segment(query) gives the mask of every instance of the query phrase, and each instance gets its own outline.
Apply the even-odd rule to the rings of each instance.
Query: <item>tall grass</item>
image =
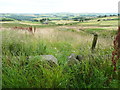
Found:
[[[111,53],[113,49],[111,46],[104,47],[106,43],[102,45],[98,45],[94,53],[91,53],[90,49],[91,45],[91,35],[86,36],[83,34],[72,32],[58,31],[54,32],[54,30],[48,31],[49,30],[44,31],[47,33],[42,33],[42,30],[37,32],[34,36],[33,36],[29,34],[19,33],[18,31],[14,31],[4,30],[2,33],[3,37],[2,44],[2,62],[3,66],[2,73],[3,71],[2,78],[2,87],[5,88],[31,88],[35,87],[40,88],[117,88],[119,80],[118,79],[118,71],[113,73],[113,69],[110,58],[111,58]],[[37,57],[40,55],[53,55],[58,59],[58,63],[59,65],[54,67],[50,67],[46,62],[42,62],[40,57]],[[74,53],[79,55],[83,55],[84,57],[83,59],[79,64],[71,66],[71,67],[67,65],[67,57],[72,53]],[[29,59],[28,56],[34,56],[34,58]]]

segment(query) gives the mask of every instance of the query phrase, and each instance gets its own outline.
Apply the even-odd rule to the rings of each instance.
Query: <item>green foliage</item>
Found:
[[[110,46],[105,47],[101,44],[103,43],[98,43],[96,48],[94,52],[92,54],[90,48],[91,48],[91,44],[89,41],[83,44],[84,40],[89,38],[79,38],[78,36],[84,37],[86,34],[86,36],[94,32],[99,34],[99,36],[98,40],[104,40],[109,43],[111,43],[112,42],[107,39],[109,39],[115,35],[117,31],[113,29],[107,29],[102,26],[115,26],[114,21],[105,21],[101,23],[91,22],[85,22],[77,23],[79,22],[64,24],[60,24],[56,25],[54,22],[47,25],[32,25],[38,27],[36,28],[51,27],[53,28],[57,26],[69,25],[69,26],[73,25],[94,26],[100,26],[100,28],[93,28],[85,29],[79,32],[78,33],[75,29],[69,28],[59,28],[58,34],[60,31],[61,33],[59,37],[57,37],[58,41],[52,41],[51,43],[50,39],[46,39],[38,38],[29,34],[23,34],[18,31],[6,30],[2,31],[2,67],[3,65],[2,72],[3,72],[2,77],[2,84],[3,88],[118,88],[119,86],[119,82],[120,82],[118,78],[119,74],[119,72],[113,72],[113,69],[111,59],[111,53],[113,50],[112,46],[108,45]],[[58,63],[60,65],[55,67],[51,67],[46,63],[48,62],[42,62],[42,59],[38,56],[40,55],[53,55],[58,59]],[[73,52],[78,55],[80,55],[84,56],[83,60],[77,65],[69,66],[67,64],[67,59],[69,55]],[[30,25],[23,24],[17,23],[3,23],[2,26],[4,27],[8,27],[8,28],[17,26],[20,27],[29,27]],[[82,42],[77,42],[77,40],[82,40]],[[33,56],[33,58],[28,58],[28,56]],[[66,36],[63,36],[63,33],[66,33]],[[76,41],[72,38],[74,37],[77,39]],[[71,37],[68,33],[65,32],[70,32]],[[119,65],[117,65],[117,70],[119,67]]]
[[[113,68],[111,65],[111,59],[110,61],[111,56],[105,56],[107,55],[111,55],[112,49],[111,47],[107,47],[105,48],[101,46],[97,48],[95,52],[91,53],[90,49],[90,45],[89,43],[85,44],[80,43],[80,45],[75,47],[73,44],[73,46],[67,41],[63,41],[51,42],[48,40],[44,40],[40,38],[37,38],[31,35],[26,35],[18,33],[20,32],[14,31],[3,31],[2,34],[3,34],[2,51],[2,63],[3,67],[2,72],[3,72],[2,77],[2,87],[5,88],[117,88],[118,82],[118,72],[113,72]],[[84,58],[78,65],[74,65],[70,67],[67,65],[66,60],[67,62],[67,57],[71,54],[73,50],[77,52],[76,53],[84,56]],[[37,56],[42,55],[47,55],[53,55],[58,59],[58,63],[60,65],[55,67],[51,67],[45,62],[41,62],[41,58]],[[28,59],[26,58],[29,56],[35,56],[34,58]]]
[[[88,29],[82,30],[90,34],[96,33],[101,37],[110,38],[114,37],[117,33],[117,30],[110,30],[102,28],[92,28]]]

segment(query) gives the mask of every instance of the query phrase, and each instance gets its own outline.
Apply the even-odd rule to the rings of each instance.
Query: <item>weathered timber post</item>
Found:
[[[36,27],[34,27],[34,34],[36,30]]]
[[[94,37],[92,45],[92,48],[90,49],[94,50],[97,42],[98,36],[98,35],[94,33]]]

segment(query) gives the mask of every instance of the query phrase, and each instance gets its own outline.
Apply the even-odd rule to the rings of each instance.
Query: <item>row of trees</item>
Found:
[[[72,20],[81,22],[93,19],[91,18],[79,17],[77,17],[69,19],[69,17],[64,17],[60,19],[63,20]],[[44,23],[50,21],[52,21],[48,18],[44,18],[39,20],[36,19],[33,21],[38,22]]]
[[[36,19],[33,21],[38,22],[45,24],[48,24],[48,21],[52,21],[48,18],[42,18],[44,19],[36,20]]]
[[[119,16],[114,14],[112,15],[99,15],[98,18],[108,17],[111,16],[109,17],[114,16]]]
[[[79,17],[74,17],[76,18],[72,18],[72,20],[81,22],[93,19],[91,18]]]
[[[29,21],[35,21],[32,19],[36,17],[30,16],[18,15],[16,15],[12,14],[14,15],[4,16],[6,18],[10,18],[20,21],[24,20]]]
[[[0,21],[15,21],[15,19],[9,18],[0,18]]]

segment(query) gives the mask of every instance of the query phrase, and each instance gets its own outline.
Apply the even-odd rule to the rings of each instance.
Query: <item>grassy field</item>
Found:
[[[119,66],[117,64],[117,70],[115,73],[113,70],[113,66],[111,60],[113,48],[113,40],[116,34],[117,30],[117,20],[113,20],[115,21],[103,21],[99,22],[95,21],[83,22],[79,22],[75,24],[74,25],[72,21],[66,23],[70,23],[72,24],[70,25],[45,25],[39,24],[41,25],[33,25],[35,24],[31,22],[21,23],[3,23],[0,31],[2,34],[2,87],[5,88],[60,88],[117,88],[120,86],[120,82],[118,78],[119,73],[118,70]],[[54,67],[50,67],[46,62],[41,62],[41,58],[37,57],[40,55],[51,55],[55,56],[58,60],[59,65]],[[73,53],[77,55],[82,55],[83,59],[80,63],[72,65],[73,66],[68,66],[67,61],[67,57],[72,53]],[[33,35],[26,31],[17,30],[13,30],[13,28],[11,28],[16,26],[25,27],[32,26],[36,26],[37,30],[34,35]],[[91,48],[92,44],[93,36],[91,33],[97,33],[98,35],[98,40],[95,51],[91,53]],[[34,56],[34,58],[27,59],[28,56]]]

